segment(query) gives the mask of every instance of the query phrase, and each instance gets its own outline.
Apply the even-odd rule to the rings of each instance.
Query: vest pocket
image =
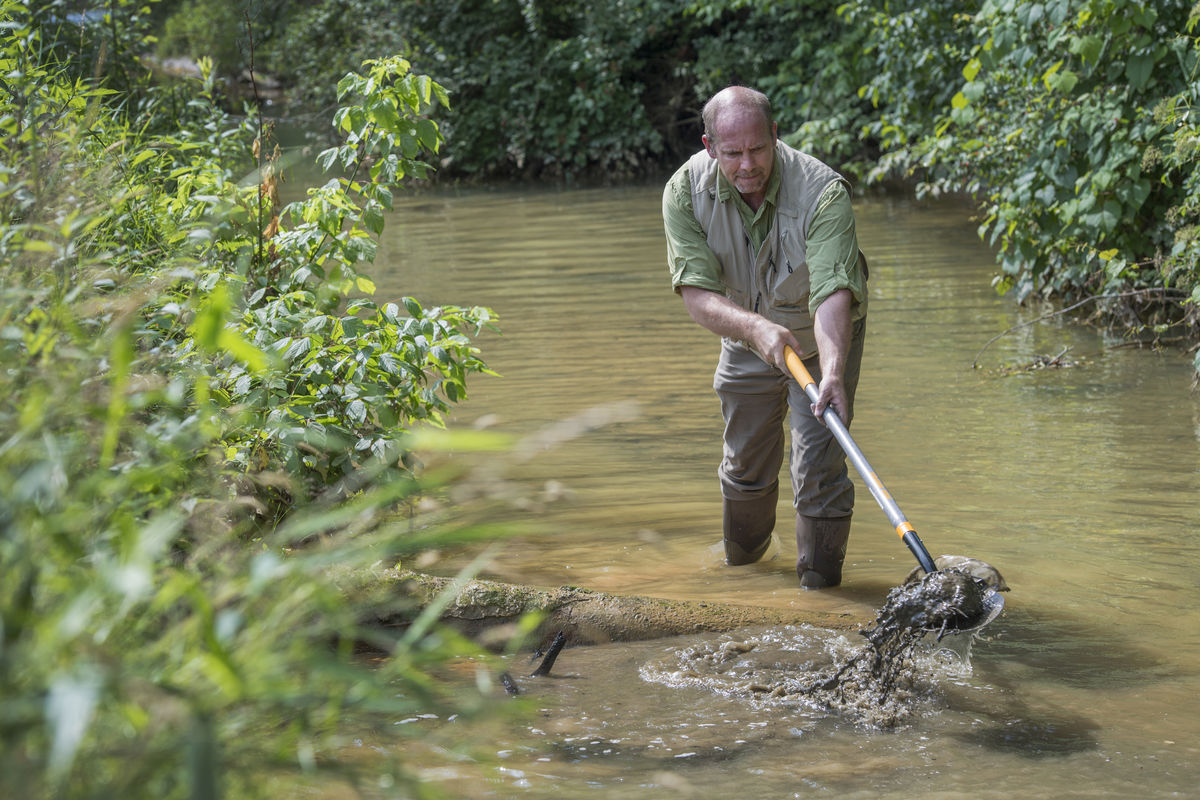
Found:
[[[779,306],[795,306],[803,308],[806,315],[810,289],[808,269],[805,263],[797,265],[792,265],[792,272],[783,271],[779,276],[774,291],[775,303]]]
[[[807,305],[801,306],[784,306],[776,305],[765,310],[764,316],[773,321],[788,328],[796,338],[802,349],[802,357],[807,358],[816,353],[816,344],[813,319],[808,312]]]
[[[765,310],[764,315],[770,320],[786,327],[794,332],[800,330],[813,328],[813,321],[807,310],[807,307],[787,306],[776,305]]]

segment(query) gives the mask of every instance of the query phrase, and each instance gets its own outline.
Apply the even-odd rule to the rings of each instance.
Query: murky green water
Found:
[[[861,243],[871,262],[871,317],[853,434],[932,552],[972,555],[997,565],[1011,586],[1006,611],[975,646],[972,669],[931,660],[928,698],[915,722],[898,732],[872,732],[808,708],[762,707],[711,691],[647,682],[640,673],[696,642],[671,640],[564,650],[552,678],[522,682],[538,711],[536,723],[494,734],[500,766],[489,782],[431,774],[463,796],[710,797],[750,789],[756,796],[1113,797],[1196,796],[1200,771],[1200,403],[1190,392],[1186,357],[1135,350],[1058,321],[1039,322],[996,341],[970,366],[993,335],[1037,316],[993,295],[987,283],[993,263],[963,208],[872,199],[856,202]],[[796,585],[786,505],[781,505],[779,557],[752,567],[728,568],[720,563],[719,408],[710,384],[719,341],[693,324],[667,284],[657,187],[598,190],[434,192],[399,204],[375,271],[381,297],[487,305],[499,312],[504,333],[479,340],[489,362],[504,378],[477,378],[453,425],[492,417],[497,429],[531,436],[528,458],[508,472],[529,497],[528,521],[547,534],[506,543],[488,575],[502,579],[654,596],[849,612],[865,618],[915,564],[862,485],[842,588],[803,594]],[[1002,377],[996,368],[1066,348],[1082,366]],[[800,629],[786,633],[800,650],[848,646],[825,632]],[[609,421],[572,439],[563,434]]]

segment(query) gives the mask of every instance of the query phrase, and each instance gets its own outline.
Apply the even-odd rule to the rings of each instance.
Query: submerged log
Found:
[[[572,645],[639,640],[694,633],[730,631],[748,627],[806,623],[835,630],[857,629],[866,621],[854,615],[745,606],[708,602],[689,602],[648,597],[615,595],[574,587],[542,588],[477,579],[463,583],[442,613],[442,619],[468,635],[486,640],[488,632],[515,623],[530,611],[544,615],[534,635],[535,640],[548,641],[560,630]],[[453,579],[400,570],[386,570],[374,576],[374,589],[385,589],[392,597],[402,597],[425,608],[453,584]],[[400,614],[375,620],[386,626],[406,626],[412,615]]]

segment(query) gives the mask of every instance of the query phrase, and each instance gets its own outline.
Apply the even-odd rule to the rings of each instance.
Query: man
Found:
[[[768,98],[755,90],[734,85],[714,95],[704,107],[704,147],[674,174],[664,192],[663,209],[672,282],[694,321],[723,338],[714,384],[725,421],[723,458],[718,471],[723,498],[723,532],[727,564],[755,563],[766,552],[775,523],[785,412],[790,406],[791,472],[796,519],[797,575],[805,589],[839,585],[855,496],[842,449],[818,417],[829,406],[849,425],[862,352],[867,304],[865,260],[858,247],[846,181],[823,163],[778,141]],[[820,388],[814,405],[787,372],[783,355],[787,345],[800,354]]]

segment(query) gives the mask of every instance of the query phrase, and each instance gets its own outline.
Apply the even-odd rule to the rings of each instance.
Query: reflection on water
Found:
[[[1055,319],[1002,336],[971,365],[992,336],[1036,315],[995,297],[988,286],[992,263],[964,209],[871,199],[856,203],[862,247],[872,261],[870,326],[854,424],[855,437],[932,552],[970,555],[997,564],[1012,588],[1006,611],[976,647],[972,675],[940,679],[941,700],[929,714],[899,733],[874,733],[816,712],[757,710],[715,693],[646,684],[638,671],[675,645],[663,642],[566,650],[556,666],[575,677],[540,681],[532,691],[544,705],[543,723],[507,737],[512,765],[491,786],[458,786],[464,796],[507,796],[518,780],[536,795],[615,797],[634,787],[657,787],[664,795],[705,797],[753,784],[764,797],[827,791],[850,795],[1101,796],[1189,794],[1200,782],[1200,610],[1196,601],[1200,580],[1200,403],[1189,393],[1188,360],[1175,353],[1136,351]],[[493,417],[499,429],[526,436],[560,421],[610,407],[615,421],[551,447],[544,441],[510,473],[545,509],[528,520],[546,533],[509,542],[491,569],[492,577],[551,586],[569,584],[607,591],[849,613],[866,619],[913,563],[866,491],[861,490],[842,588],[803,594],[796,586],[786,504],[781,505],[778,556],[767,563],[732,569],[719,563],[720,503],[715,472],[720,453],[719,407],[710,387],[718,341],[692,323],[667,284],[657,187],[573,191],[429,193],[397,205],[376,268],[380,297],[490,306],[500,314],[503,336],[485,335],[478,344],[502,378],[478,378],[452,425]],[[998,369],[1067,348],[1080,367],[1004,376]],[[706,749],[691,747],[702,730]]]

